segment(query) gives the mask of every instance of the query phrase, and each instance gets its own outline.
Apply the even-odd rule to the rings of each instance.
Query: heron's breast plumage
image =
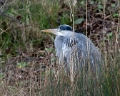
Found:
[[[65,39],[64,40],[62,45],[62,49],[63,55],[64,57],[68,57],[71,53],[72,55],[72,51],[75,49],[73,48],[78,46],[76,46],[78,43],[77,37],[76,40],[74,37],[70,37]]]

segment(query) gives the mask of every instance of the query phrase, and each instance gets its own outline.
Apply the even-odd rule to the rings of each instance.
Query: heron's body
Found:
[[[80,33],[73,32],[71,27],[67,25],[61,25],[58,29],[54,29],[57,31],[57,34],[52,32],[50,33],[56,34],[56,37],[54,42],[56,53],[57,58],[58,56],[59,62],[60,63],[65,63],[65,66],[69,72],[71,64],[72,62],[74,65],[74,70],[79,70],[83,68],[86,64],[89,64],[91,68],[92,68],[96,69],[96,65],[98,67],[101,61],[101,56],[99,52],[95,46],[89,38],[88,38],[84,35]]]
[[[95,46],[89,38],[88,38],[84,35],[80,33],[71,32],[71,31],[69,32],[68,30],[69,34],[68,35],[62,36],[56,36],[54,43],[55,45],[56,52],[56,56],[59,57],[59,62],[61,63],[65,62],[63,63],[66,63],[67,69],[70,70],[70,63],[73,62],[74,64],[75,65],[80,68],[77,69],[82,69],[83,66],[86,66],[84,65],[88,63],[89,65],[90,63],[90,67],[94,67],[94,69],[96,69],[95,67],[97,66],[95,64],[100,64],[101,60],[101,58],[100,54]],[[60,42],[62,43],[57,43]],[[97,65],[98,66],[100,65]],[[76,70],[76,67],[75,68]]]

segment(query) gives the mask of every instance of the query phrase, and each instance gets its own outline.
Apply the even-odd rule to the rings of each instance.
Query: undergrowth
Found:
[[[73,0],[74,2],[70,0],[9,0],[0,0],[0,87],[0,96],[63,96],[109,96],[119,96],[120,92],[120,57],[119,53],[120,49],[120,35],[119,31],[120,26],[119,21],[120,23],[120,0],[100,0],[102,1],[96,0]],[[58,69],[58,63],[56,63],[56,59],[55,55],[53,41],[54,43],[54,36],[49,34],[44,34],[39,30],[50,28],[57,28],[61,24],[67,24],[73,26],[76,32],[80,32],[88,36],[94,43],[98,47],[101,52],[102,57],[104,61],[104,66],[100,76],[94,76],[90,73],[86,74],[83,72],[76,77],[73,84],[71,84],[70,77],[62,70]]]

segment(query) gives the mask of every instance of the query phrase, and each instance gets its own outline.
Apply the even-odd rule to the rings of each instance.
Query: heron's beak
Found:
[[[57,35],[62,36],[64,35],[62,33],[57,30],[59,29],[47,29],[43,30],[40,31],[50,33]]]

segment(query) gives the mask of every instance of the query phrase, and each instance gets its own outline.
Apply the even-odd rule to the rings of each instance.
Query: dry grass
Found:
[[[7,0],[1,4],[2,0],[0,0],[0,44],[0,96],[70,96],[115,96],[119,96],[120,92],[120,57],[119,53],[120,49],[120,19],[119,0],[112,0],[105,2],[101,2],[97,0],[95,1],[88,0],[87,7],[84,0],[79,1],[76,3],[76,7],[72,6],[71,1],[69,4],[69,0],[64,0],[65,4],[62,0],[22,0],[22,2],[19,0],[11,0],[11,3]],[[77,76],[71,76],[75,78],[71,85],[70,75],[65,74],[64,69],[60,69],[55,60],[56,59],[54,53],[53,40],[53,35],[43,34],[40,31],[41,29],[52,28],[56,27],[61,24],[69,24],[73,26],[73,23],[75,29],[86,31],[87,33],[91,32],[89,36],[93,41],[97,41],[96,46],[97,44],[100,48],[103,60],[104,60],[104,67],[100,70],[102,70],[100,75],[94,75],[90,72],[86,73],[84,68]],[[79,24],[75,24],[74,20],[79,19]],[[81,22],[79,18],[84,18],[82,17],[87,17]],[[94,36],[99,36],[101,39],[94,38]],[[83,10],[87,9],[86,12]]]

